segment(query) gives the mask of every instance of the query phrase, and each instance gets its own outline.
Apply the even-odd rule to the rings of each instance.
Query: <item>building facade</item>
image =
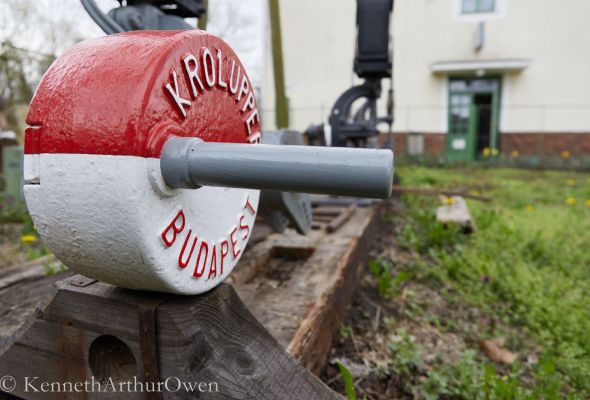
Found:
[[[586,23],[590,12],[590,0],[570,0],[558,3],[547,0],[396,0],[392,22],[395,104],[395,140],[397,153],[443,155],[450,160],[475,160],[483,154],[536,155],[555,154],[590,155],[590,24]],[[356,1],[352,0],[280,1],[287,91],[289,99],[291,128],[304,129],[312,122],[325,122],[332,105],[340,93],[357,81],[351,71],[354,53]],[[265,127],[272,127],[274,102],[270,54],[267,50],[267,81],[263,96]]]
[[[590,13],[590,2],[583,0],[570,0],[558,4],[548,0],[413,0],[396,2],[394,20],[394,66],[396,98],[396,130],[400,150],[417,153],[421,151],[433,154],[444,154],[451,159],[472,160],[493,149],[506,154],[527,155],[560,154],[590,154],[590,25],[585,20]]]

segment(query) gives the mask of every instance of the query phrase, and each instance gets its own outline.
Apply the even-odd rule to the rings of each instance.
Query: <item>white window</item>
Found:
[[[488,13],[491,13],[495,11],[495,0],[462,0],[462,6],[461,10],[462,14]]]
[[[504,18],[506,14],[507,0],[453,0],[452,15],[454,20],[466,23],[471,23],[499,19]]]

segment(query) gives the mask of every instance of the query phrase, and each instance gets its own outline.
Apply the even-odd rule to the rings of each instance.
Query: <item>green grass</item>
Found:
[[[470,236],[461,235],[457,229],[445,229],[434,221],[434,213],[438,199],[405,194],[406,213],[404,226],[398,240],[401,245],[416,252],[419,256],[411,273],[432,286],[448,289],[463,301],[478,307],[519,331],[521,339],[533,342],[522,346],[536,346],[543,352],[540,360],[531,370],[532,382],[524,382],[518,364],[498,382],[491,363],[482,364],[468,357],[456,366],[429,375],[428,380],[435,387],[447,387],[450,380],[457,389],[467,365],[471,364],[463,397],[469,398],[470,389],[487,390],[486,398],[590,398],[590,204],[590,175],[572,172],[557,172],[478,168],[463,169],[412,167],[402,167],[397,169],[404,186],[464,188],[473,193],[494,197],[491,203],[467,201],[478,230]],[[394,283],[383,283],[381,291],[388,291],[387,286],[396,287]],[[376,266],[372,266],[373,272],[379,274]]]
[[[357,400],[356,390],[354,384],[354,379],[351,373],[347,367],[340,363],[337,363],[337,367],[338,367],[342,377],[344,383],[346,394],[347,400]]]

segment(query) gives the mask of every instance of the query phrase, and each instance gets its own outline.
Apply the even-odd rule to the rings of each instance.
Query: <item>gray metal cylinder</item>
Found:
[[[201,186],[213,186],[279,190],[280,191],[339,195],[359,197],[388,198],[391,193],[393,177],[393,152],[389,150],[304,146],[220,143],[214,142],[204,142],[195,138],[180,138],[176,137],[168,140],[164,145],[161,156],[161,170],[166,184],[173,188],[197,188]]]

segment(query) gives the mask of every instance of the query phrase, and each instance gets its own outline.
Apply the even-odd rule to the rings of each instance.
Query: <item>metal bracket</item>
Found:
[[[156,298],[158,299],[147,299],[142,301],[138,308],[139,322],[139,339],[142,361],[144,382],[148,383],[152,382],[157,384],[160,380],[158,361],[157,338],[156,313],[158,306],[168,300],[166,299]],[[158,391],[146,392],[146,400],[162,400],[162,393]]]
[[[85,276],[79,275],[75,278],[77,279],[70,282],[71,285],[79,287],[86,287],[98,281],[95,279],[89,278]]]

